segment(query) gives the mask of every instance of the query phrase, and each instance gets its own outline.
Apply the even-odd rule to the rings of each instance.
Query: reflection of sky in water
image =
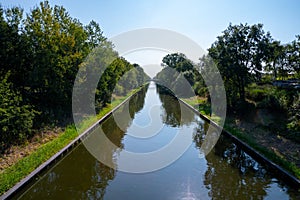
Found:
[[[145,102],[144,106],[142,110],[135,114],[135,117],[132,123],[133,125],[138,126],[142,128],[146,128],[150,126],[159,126],[152,122],[152,120],[160,118],[162,113],[161,107],[162,105],[158,95],[156,95],[156,89],[154,84],[153,86],[153,82],[150,83],[152,83],[149,87],[145,97]],[[130,134],[131,131],[131,127],[127,127],[129,128],[127,129]],[[162,123],[158,124],[161,125],[162,125]],[[161,121],[162,120],[158,121],[161,122]]]

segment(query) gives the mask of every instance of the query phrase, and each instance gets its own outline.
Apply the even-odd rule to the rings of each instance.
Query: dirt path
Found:
[[[4,170],[18,161],[24,157],[30,154],[36,150],[37,148],[46,143],[56,138],[62,132],[61,128],[55,127],[57,128],[43,130],[41,133],[37,134],[31,139],[24,144],[22,145],[17,146],[13,146],[7,150],[5,154],[1,155],[0,156],[0,174]]]
[[[278,156],[285,159],[290,162],[295,163],[300,169],[300,144],[292,140],[288,139],[285,138],[268,130],[260,123],[251,122],[251,123],[244,120],[235,119],[230,121],[235,121],[235,123],[234,123],[229,124],[230,126],[239,128],[243,134],[246,134],[252,138],[260,145],[268,149],[273,152]]]

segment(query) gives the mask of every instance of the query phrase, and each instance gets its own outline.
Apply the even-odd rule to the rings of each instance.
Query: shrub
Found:
[[[15,144],[23,141],[30,136],[32,131],[33,121],[36,113],[30,105],[23,105],[22,97],[19,92],[13,91],[11,83],[7,82],[8,75],[6,75],[3,80],[0,81],[0,130],[1,134],[0,135],[0,152],[2,152],[8,147],[12,144]]]
[[[293,102],[290,107],[289,112],[290,116],[289,121],[288,128],[298,133],[299,138],[300,137],[300,133],[299,135],[300,129],[300,112],[299,114],[300,108],[300,93],[298,92],[295,96]]]
[[[272,86],[268,85],[264,85],[250,84],[246,89],[246,97],[249,99],[256,101],[261,101],[268,96],[268,94],[272,93],[273,89]]]

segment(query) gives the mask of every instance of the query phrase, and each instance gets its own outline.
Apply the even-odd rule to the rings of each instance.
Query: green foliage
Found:
[[[101,76],[98,85],[96,92],[96,109],[99,109],[107,104],[111,102],[112,94],[124,96],[130,91],[144,84],[149,77],[147,77],[142,68],[137,65],[133,65],[131,64],[123,58],[116,58],[105,70]]]
[[[124,75],[120,78],[115,87],[115,92],[114,90],[115,95],[119,96],[123,96],[127,94],[130,91],[139,87],[144,84],[144,83],[150,79],[144,72],[142,68],[139,65],[135,64],[134,63],[133,68],[132,68],[128,71],[124,73]]]
[[[300,35],[297,35],[295,40],[291,42],[291,43],[287,45],[287,55],[288,65],[290,69],[290,72],[292,72],[295,78],[300,78]]]
[[[176,71],[186,71],[184,70],[180,70],[183,68],[182,63],[185,63],[187,60],[186,56],[182,53],[172,53],[174,54],[169,54],[164,57],[162,61],[162,66],[167,66],[173,68],[178,70]]]
[[[282,123],[283,127],[286,127],[294,136],[292,137],[299,141],[300,136],[300,117],[299,113],[300,107],[299,108],[300,102],[300,92],[295,89],[288,89],[278,88],[274,86],[268,85],[262,85],[252,84],[247,87],[246,91],[246,95],[249,100],[257,102],[256,108],[266,108],[272,111],[280,112],[288,117],[287,124]]]
[[[1,95],[9,94],[1,99],[9,107],[2,106],[0,116],[2,125],[1,126],[1,147],[5,148],[18,139],[22,141],[28,137],[32,131],[33,120],[36,129],[45,125],[59,122],[63,124],[72,117],[72,94],[74,82],[79,69],[85,67],[85,63],[92,64],[92,67],[86,70],[92,70],[90,74],[97,76],[103,70],[102,66],[110,65],[99,82],[96,97],[97,110],[110,101],[111,94],[120,77],[127,71],[135,67],[122,58],[118,58],[118,54],[113,49],[113,44],[106,39],[98,23],[91,21],[88,25],[84,26],[76,19],[72,18],[63,6],[51,6],[48,1],[43,1],[24,16],[22,8],[16,7],[5,9],[0,6],[0,76],[4,78],[9,71],[10,75],[2,84],[11,83],[13,84],[1,88]],[[139,83],[145,80],[143,70],[138,69],[138,73],[134,73],[127,79],[137,79]],[[133,88],[121,88],[123,94]],[[32,106],[41,114],[37,115],[33,112]],[[83,82],[88,77],[82,77]],[[114,62],[110,63],[114,58]],[[129,80],[133,82],[137,80]],[[3,146],[4,142],[6,147]]]
[[[53,117],[57,116],[57,110],[64,110],[70,112],[71,98],[73,83],[78,70],[79,65],[88,52],[87,44],[85,43],[87,39],[87,35],[81,23],[77,19],[72,19],[64,8],[59,6],[51,7],[47,1],[40,3],[40,6],[33,9],[30,15],[27,15],[25,22],[25,30],[24,34],[29,43],[31,44],[29,50],[32,60],[29,75],[29,80],[24,84],[30,87],[29,94],[30,101],[37,105],[39,109]],[[50,96],[56,98],[49,98]]]
[[[3,152],[6,148],[12,144],[20,143],[30,136],[32,132],[33,120],[35,116],[36,112],[32,108],[32,107],[28,105],[24,105],[21,94],[18,92],[14,91],[11,83],[7,82],[8,76],[7,74],[0,82],[0,132],[1,130],[0,139],[0,152]]]
[[[288,108],[291,101],[293,97],[293,93],[292,92],[280,89],[272,88],[266,92],[264,98],[259,102],[258,103],[257,107],[268,108],[273,110],[284,111],[288,111]]]
[[[159,81],[164,85],[169,88],[179,97],[187,97],[192,96],[199,91],[199,88],[202,82],[202,77],[196,69],[192,61],[187,58],[184,54],[180,53],[172,53],[174,54],[169,54],[164,57],[162,61],[162,66],[165,67],[161,72],[157,74],[155,78]]]
[[[223,35],[217,37],[217,41],[208,49],[209,55],[213,58],[217,65],[224,81],[229,106],[233,107],[236,101],[245,101],[245,88],[247,84],[254,80],[256,81],[260,81],[261,77],[260,71],[262,70],[262,65],[268,58],[266,48],[272,39],[269,33],[265,34],[262,28],[263,24],[252,25],[252,26],[240,24],[240,25],[230,25],[223,33]]]
[[[1,57],[0,68],[0,75],[3,76],[9,71],[12,73],[9,79],[13,84],[21,93],[25,101],[35,106],[37,110],[41,111],[41,115],[37,118],[38,124],[46,123],[56,119],[60,120],[71,116],[71,100],[73,84],[80,65],[93,48],[98,47],[104,49],[112,46],[103,35],[99,25],[95,21],[91,21],[87,26],[83,26],[78,20],[71,17],[64,7],[58,6],[51,6],[48,1],[44,1],[34,8],[24,17],[23,10],[17,7],[4,10],[0,7],[1,14],[0,21],[0,34],[1,48],[0,53]]]
[[[290,115],[289,121],[288,128],[293,131],[295,131],[296,136],[300,142],[300,111],[300,92],[297,92],[294,96],[294,97],[291,104],[290,105],[288,111],[289,109],[289,117]]]
[[[274,89],[274,87],[270,85],[258,85],[255,83],[251,83],[246,89],[246,98],[250,99],[251,100],[258,101],[256,102],[261,101],[269,95]]]

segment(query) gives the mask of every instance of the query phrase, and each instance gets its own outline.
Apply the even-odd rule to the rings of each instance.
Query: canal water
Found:
[[[218,199],[277,199],[281,200],[300,198],[297,193],[275,177],[266,167],[257,162],[244,152],[229,139],[221,135],[216,145],[208,154],[204,155],[201,147],[207,135],[208,124],[196,114],[180,103],[173,97],[163,92],[162,88],[152,83],[143,89],[103,122],[80,144],[65,157],[46,172],[37,180],[29,185],[13,198],[20,199],[97,199],[118,200],[122,199],[135,200],[169,200]],[[121,155],[125,152],[145,153],[157,151],[170,143],[179,133],[189,139],[191,143],[183,154],[175,161],[169,165],[160,169],[152,171],[146,167],[154,164],[146,161],[138,163],[122,161]],[[115,145],[108,150],[100,150],[106,145],[96,139],[104,134]],[[144,173],[130,173],[119,169],[135,169],[136,166],[149,171]],[[95,151],[91,150],[89,140],[93,142]],[[102,164],[103,158],[111,167]],[[160,155],[166,157],[173,157],[166,155]],[[176,153],[177,147],[173,147]],[[127,164],[133,167],[128,168]]]

